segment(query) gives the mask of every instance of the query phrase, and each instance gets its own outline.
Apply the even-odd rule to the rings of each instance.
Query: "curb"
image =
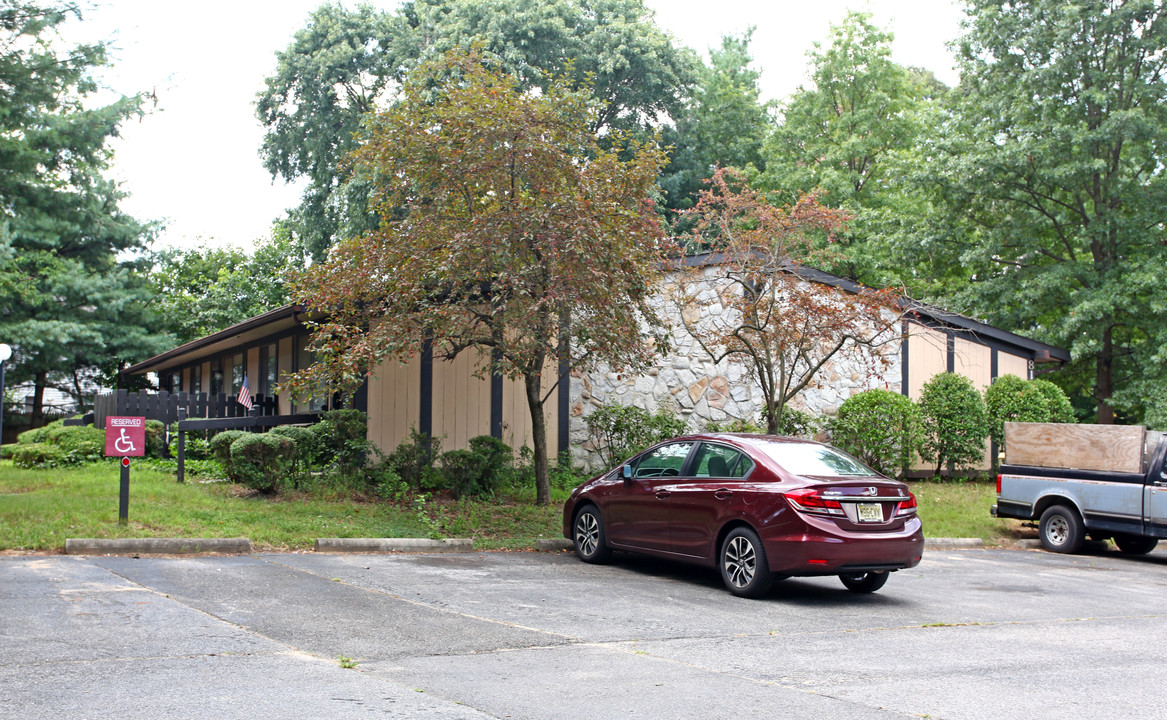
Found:
[[[542,552],[554,552],[570,550],[574,550],[574,545],[571,540],[563,539],[537,539],[535,545],[535,550]]]
[[[979,538],[925,538],[925,549],[939,550],[962,549],[984,549],[985,545],[983,540]]]
[[[388,553],[392,552],[437,553],[473,552],[473,541],[468,538],[459,538],[435,540],[422,538],[318,538],[313,549],[317,552],[350,553]]]
[[[65,541],[64,553],[76,555],[123,554],[192,554],[203,553],[248,554],[253,551],[249,538],[138,538],[102,539],[70,538]]]

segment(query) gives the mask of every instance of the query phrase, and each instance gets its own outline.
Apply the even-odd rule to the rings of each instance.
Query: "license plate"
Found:
[[[882,522],[883,518],[882,505],[873,503],[857,504],[857,513],[859,522]]]

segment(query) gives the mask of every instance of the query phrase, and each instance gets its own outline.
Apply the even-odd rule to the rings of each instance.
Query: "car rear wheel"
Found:
[[[1155,538],[1151,538],[1139,536],[1121,535],[1116,535],[1114,539],[1117,546],[1120,551],[1126,554],[1139,555],[1147,554],[1157,546],[1158,540]]]
[[[573,540],[577,556],[582,560],[589,563],[602,563],[610,559],[611,551],[607,546],[603,521],[597,508],[593,505],[587,505],[577,513],[573,531]]]
[[[1081,548],[1086,538],[1082,521],[1075,510],[1064,505],[1054,505],[1045,510],[1042,515],[1039,524],[1039,531],[1041,543],[1046,550],[1058,553],[1077,553]]]
[[[880,589],[886,582],[890,574],[888,571],[874,571],[862,573],[848,573],[840,574],[839,578],[845,587],[852,592],[861,593],[871,593]]]
[[[719,556],[719,567],[724,582],[728,590],[737,596],[754,598],[764,595],[771,587],[775,576],[770,572],[762,542],[754,531],[745,527],[732,529],[723,542]]]

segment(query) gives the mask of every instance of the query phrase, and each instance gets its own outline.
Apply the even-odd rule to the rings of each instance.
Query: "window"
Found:
[[[271,396],[278,381],[278,355],[277,344],[267,345],[259,348],[259,374],[257,392],[267,397]]]
[[[745,477],[753,467],[753,462],[742,453],[734,449],[724,446],[705,443],[700,448],[695,459],[695,470],[694,474],[698,477],[733,478]]]
[[[237,395],[242,386],[243,379],[245,374],[244,355],[237,354],[230,357],[228,361],[230,368],[229,376],[231,383],[229,394],[233,397]]]
[[[662,446],[643,455],[635,461],[634,470],[634,477],[673,477],[681,474],[686,459],[693,445],[693,442],[678,442]]]
[[[190,381],[190,385],[189,390],[190,394],[195,395],[202,392],[202,365],[198,364],[191,368]]]
[[[314,361],[314,353],[307,348],[309,337],[305,335],[295,337],[293,341],[295,370],[299,371],[310,367]],[[296,399],[296,411],[313,413],[326,410],[328,405],[327,398],[310,397],[306,401],[302,398]]]
[[[210,394],[214,396],[224,392],[223,381],[224,383],[223,362],[223,358],[216,358],[211,361]]]
[[[857,460],[841,452],[822,445],[803,443],[760,442],[759,447],[787,471],[797,475],[835,477],[873,476],[878,474]]]

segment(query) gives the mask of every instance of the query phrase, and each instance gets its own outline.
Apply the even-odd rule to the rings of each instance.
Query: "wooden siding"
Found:
[[[503,384],[503,426],[502,439],[516,451],[524,445],[533,448],[530,414],[523,380],[504,379]],[[548,449],[548,460],[553,463],[559,451],[557,440],[559,429],[558,404],[558,388],[543,404]],[[544,367],[543,381],[544,385],[543,394],[547,395],[547,386],[555,381],[558,371],[558,362],[552,359]]]
[[[437,361],[433,363],[432,436],[441,439],[443,450],[468,448],[468,440],[476,435],[490,435],[490,377],[478,378],[474,373],[486,359],[481,354],[466,349],[451,361]]]
[[[248,349],[244,360],[245,372],[245,376],[248,382],[249,390],[253,398],[259,391],[259,347],[253,347]]]
[[[935,375],[947,371],[947,337],[945,333],[934,330],[915,324],[910,324],[908,342],[908,395],[912,400],[919,401],[924,384]]]
[[[998,352],[998,377],[1009,375],[1014,375],[1024,380],[1030,379],[1029,362],[1026,358],[1002,352]]]
[[[368,440],[385,452],[391,452],[402,442],[408,440],[411,430],[419,430],[421,359],[416,357],[405,364],[388,360],[384,361],[368,379]]]

